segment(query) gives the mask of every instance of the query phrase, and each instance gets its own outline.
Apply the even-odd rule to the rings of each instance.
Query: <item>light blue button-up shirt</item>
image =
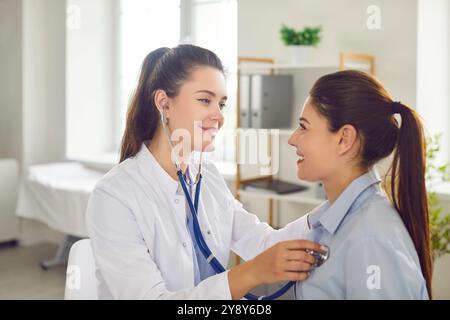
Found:
[[[311,212],[308,216],[310,230],[309,239],[330,246],[330,257],[323,265],[315,269],[307,280],[297,283],[294,291],[296,299],[428,299],[425,280],[422,274],[418,256],[413,243],[398,213],[392,206],[379,184],[381,180],[375,171],[369,171],[352,182],[331,206],[328,201]]]

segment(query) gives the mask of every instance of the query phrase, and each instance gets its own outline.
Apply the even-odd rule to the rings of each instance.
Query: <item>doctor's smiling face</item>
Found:
[[[335,133],[331,131],[329,125],[329,121],[318,112],[312,101],[311,97],[308,97],[303,106],[299,121],[299,126],[292,134],[289,139],[289,144],[295,147],[298,158],[297,162],[298,170],[297,175],[299,179],[307,181],[322,181],[338,172],[343,166],[357,164],[357,158],[359,147],[359,142],[355,128],[350,125],[345,125]]]
[[[182,146],[192,151],[213,151],[215,138],[224,122],[223,109],[226,105],[227,98],[226,93],[226,86],[224,74],[215,68],[207,66],[199,66],[192,69],[188,79],[180,86],[178,95],[172,98],[167,97],[163,90],[158,90],[155,95],[156,105],[162,105],[168,125],[174,144],[181,142]]]
[[[162,47],[152,51],[145,58],[142,64],[138,83],[131,97],[128,108],[125,131],[122,140],[120,162],[136,155],[139,151],[143,143],[149,142],[148,147],[153,154],[160,158],[165,158],[169,152],[172,161],[181,157],[181,162],[185,163],[189,160],[191,151],[213,151],[216,134],[223,124],[224,119],[222,112],[227,99],[226,94],[225,75],[223,65],[219,57],[210,50],[193,45],[181,44],[174,48]]]

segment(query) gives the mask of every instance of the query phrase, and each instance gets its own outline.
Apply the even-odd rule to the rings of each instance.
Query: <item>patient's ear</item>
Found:
[[[349,152],[355,145],[357,141],[357,137],[358,137],[356,128],[352,125],[347,124],[342,127],[338,132],[338,140],[339,138],[338,147],[338,151],[339,155],[343,155]]]

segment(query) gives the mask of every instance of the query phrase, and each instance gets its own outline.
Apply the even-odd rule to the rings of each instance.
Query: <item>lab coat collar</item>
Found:
[[[374,184],[378,184],[381,180],[377,171],[373,169],[366,173],[351,182],[331,206],[328,201],[308,215],[308,222],[312,228],[322,225],[329,233],[334,234],[337,229],[348,212],[359,196],[368,188]]]
[[[148,148],[146,144],[150,141],[145,141],[141,146],[141,148],[136,157],[140,164],[144,168],[143,172],[146,174],[146,178],[150,180],[149,182],[153,184],[156,180],[159,183],[160,187],[170,194],[175,195],[179,187],[179,182],[175,180],[164,170],[156,159],[152,154]]]
[[[172,195],[179,194],[177,195],[184,194],[180,183],[178,180],[174,180],[162,167],[150,151],[147,146],[150,141],[147,140],[142,143],[141,148],[136,157],[139,161],[144,170],[145,173],[149,172],[149,167],[151,167],[152,171],[147,178],[151,184],[154,180],[158,181],[163,189],[167,192]],[[188,173],[191,180],[195,180],[196,175],[198,171],[198,165],[192,165],[188,164]]]

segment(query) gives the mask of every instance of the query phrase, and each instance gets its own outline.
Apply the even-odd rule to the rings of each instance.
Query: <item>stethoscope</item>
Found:
[[[201,151],[198,170],[195,181],[191,181],[187,182],[186,177],[183,173],[180,165],[177,160],[174,160],[178,177],[187,201],[193,219],[193,223],[195,240],[199,248],[206,260],[212,267],[217,274],[227,271],[218,260],[209,248],[202,234],[197,215],[202,177],[201,171],[202,157],[202,153]],[[275,300],[287,292],[295,283],[295,281],[290,281],[274,293],[266,296],[258,296],[248,292],[244,297],[249,300]],[[324,263],[329,257],[329,250],[322,252],[306,249],[305,251],[315,258],[315,263],[312,267],[318,267]],[[163,112],[161,112],[161,119],[163,127],[170,144],[171,150],[175,150],[170,137],[170,133],[164,118]],[[196,185],[194,203],[187,187],[187,183],[191,187]]]

